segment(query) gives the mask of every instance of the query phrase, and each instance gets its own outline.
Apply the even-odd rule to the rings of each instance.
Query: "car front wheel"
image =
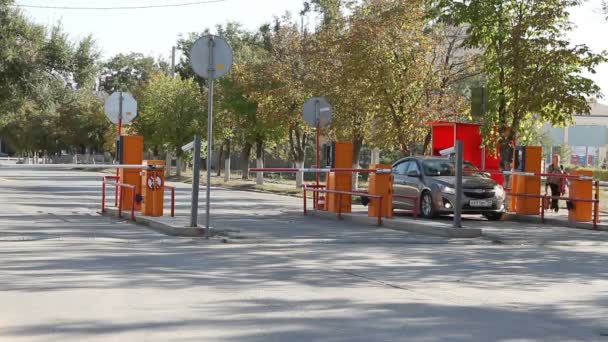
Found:
[[[431,193],[427,191],[426,191],[422,194],[421,198],[420,207],[421,205],[420,211],[425,218],[432,218],[436,217],[436,211],[433,204],[433,201]]]

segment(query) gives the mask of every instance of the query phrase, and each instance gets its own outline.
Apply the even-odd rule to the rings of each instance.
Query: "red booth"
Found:
[[[454,147],[456,140],[463,140],[463,152],[464,160],[468,161],[480,169],[491,171],[500,171],[499,156],[498,151],[491,151],[483,146],[483,140],[479,124],[450,122],[446,121],[430,122],[432,129],[432,155],[437,156],[441,156],[440,151]],[[502,174],[492,174],[492,178],[502,185],[504,181]]]

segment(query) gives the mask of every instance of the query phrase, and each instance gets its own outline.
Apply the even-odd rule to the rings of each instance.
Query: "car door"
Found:
[[[393,197],[393,207],[399,209],[408,209],[409,207],[408,201],[398,197],[400,195],[406,195],[407,191],[406,186],[407,171],[411,162],[409,160],[405,160],[395,165],[392,172],[394,177],[393,188],[393,194],[397,195]]]
[[[411,160],[408,166],[404,180],[404,195],[418,198],[421,192],[424,187],[422,181],[422,171],[419,164],[416,160]],[[411,177],[406,175],[413,171],[416,171],[420,177]],[[406,200],[409,209],[412,207],[413,201],[411,200]]]

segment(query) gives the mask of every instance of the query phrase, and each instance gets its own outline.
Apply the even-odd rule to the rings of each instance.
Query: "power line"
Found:
[[[183,3],[171,4],[148,5],[132,6],[105,7],[83,7],[61,6],[47,6],[37,5],[17,4],[11,5],[15,7],[28,8],[47,9],[70,10],[122,10],[143,9],[162,8],[191,6],[205,4],[218,3],[228,1],[226,0],[208,0],[204,1],[200,1]]]

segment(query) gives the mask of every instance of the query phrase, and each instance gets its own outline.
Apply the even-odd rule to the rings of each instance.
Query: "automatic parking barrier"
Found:
[[[338,218],[342,220],[342,210],[341,201],[343,195],[356,196],[360,196],[362,192],[348,191],[341,191],[324,189],[320,189],[310,188],[306,185],[303,187],[304,215],[307,215],[307,191],[321,193],[330,193],[338,195]],[[368,197],[380,200],[379,201],[379,206],[380,210],[378,212],[377,222],[378,226],[382,226],[382,206],[383,196],[379,195],[373,195],[367,194]]]
[[[551,200],[553,199],[569,201],[573,202],[592,203],[594,207],[593,212],[593,227],[596,231],[598,228],[597,226],[599,222],[599,192],[596,192],[595,199],[574,198],[559,196],[538,195],[528,194],[521,194],[511,193],[510,196],[529,198],[536,198],[541,199],[541,222],[545,224],[545,206],[544,204],[546,200]],[[599,186],[596,181],[596,190]]]

